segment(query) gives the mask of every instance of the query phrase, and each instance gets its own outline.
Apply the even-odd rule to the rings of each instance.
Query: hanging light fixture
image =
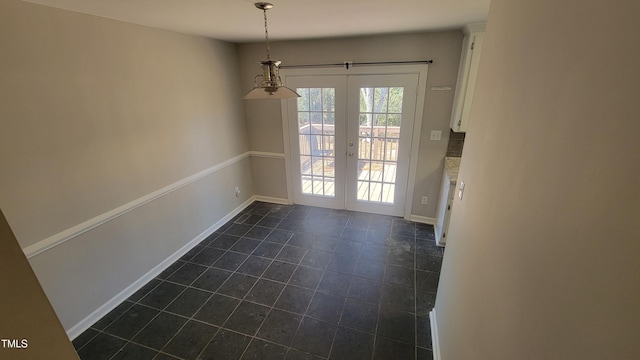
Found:
[[[301,97],[295,91],[287,87],[283,84],[279,75],[279,68],[281,61],[275,60],[271,60],[270,56],[269,37],[267,26],[267,18],[266,11],[274,7],[271,3],[261,2],[255,3],[256,8],[263,10],[264,16],[266,47],[267,60],[258,62],[262,69],[262,74],[257,75],[254,80],[254,88],[245,95],[244,99],[287,99]],[[258,81],[259,77],[262,80]]]

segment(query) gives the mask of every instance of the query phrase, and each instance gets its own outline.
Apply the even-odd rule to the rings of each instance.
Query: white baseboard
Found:
[[[177,251],[160,263],[119,293],[90,314],[67,331],[68,337],[72,340],[81,334],[96,322],[107,314],[167,268],[198,244],[212,234],[219,228],[230,220],[256,200],[255,196],[250,198],[196,237],[183,246]]]
[[[439,344],[438,329],[436,315],[434,309],[429,313],[431,332],[432,340],[433,360],[441,360],[440,348]]]
[[[409,220],[415,222],[427,224],[435,226],[437,219],[430,217],[421,216],[415,215],[410,215]]]
[[[266,196],[255,195],[251,198],[255,201],[258,201],[272,203],[284,205],[289,205],[293,204],[292,202],[287,199],[283,198],[268,197]]]

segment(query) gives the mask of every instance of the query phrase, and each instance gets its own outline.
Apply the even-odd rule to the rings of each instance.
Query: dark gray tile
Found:
[[[206,247],[199,253],[189,260],[190,262],[206,266],[210,266],[216,262],[224,253],[224,251],[216,248]]]
[[[431,326],[429,316],[417,316],[416,320],[417,338],[417,346],[429,349],[432,349]]]
[[[393,234],[385,240],[385,244],[389,249],[389,251],[406,252],[414,252],[416,247],[415,242],[415,238],[411,237],[407,237]]]
[[[365,259],[359,259],[357,265],[352,273],[356,276],[366,278],[372,280],[378,281],[382,281],[384,277],[385,269],[385,264],[383,263]]]
[[[78,354],[82,360],[108,360],[122,348],[127,342],[123,340],[104,333],[101,333],[96,336],[81,349]]]
[[[129,343],[117,353],[111,360],[150,360],[154,359],[158,352],[133,343]]]
[[[283,219],[266,216],[258,222],[257,225],[264,227],[273,229],[274,227],[275,229],[280,222]]]
[[[298,266],[298,268],[294,272],[289,281],[289,285],[290,284],[310,289],[315,289],[322,278],[323,272],[322,270],[302,266]]]
[[[365,239],[365,243],[368,243],[381,246],[386,244],[386,240],[390,235],[389,231],[383,232],[378,231],[374,230],[368,230]]]
[[[246,297],[246,300],[251,301],[265,305],[269,306],[273,306],[280,294],[285,285],[281,283],[276,282],[264,279],[259,279]]]
[[[316,292],[313,297],[308,309],[306,315],[325,321],[338,324],[345,302],[345,297],[332,295],[320,292]]]
[[[388,360],[409,359],[413,359],[415,356],[415,347],[411,345],[402,343],[392,340],[377,336],[375,340],[375,344],[373,360]]]
[[[429,292],[436,293],[437,291],[439,280],[439,274],[430,272],[417,270],[416,273],[416,285],[417,289],[422,290]]]
[[[153,279],[150,281],[132,295],[127,299],[133,302],[136,302],[141,299],[149,293],[156,287],[160,284],[162,283],[162,281],[158,279]]]
[[[210,268],[201,275],[197,280],[193,282],[192,286],[202,289],[214,292],[223,284],[232,273],[228,271],[223,270],[214,268]]]
[[[360,255],[360,259],[372,260],[379,262],[384,262],[387,260],[388,252],[388,247],[381,245],[377,245],[369,243],[364,243],[361,250]]]
[[[400,219],[394,219],[392,224],[391,233],[393,235],[397,235],[407,237],[415,238],[416,232],[415,223],[408,221]]]
[[[338,255],[339,254],[333,254],[329,261],[326,269],[335,272],[346,274],[352,274],[355,268],[357,262],[357,258]]]
[[[358,257],[360,253],[363,246],[363,243],[347,240],[340,240],[337,244],[333,250],[333,252],[340,255],[354,257]]]
[[[198,355],[207,345],[217,332],[218,328],[214,326],[212,326],[195,321],[189,321],[164,348],[162,351],[185,359],[196,359]]]
[[[347,299],[344,308],[340,321],[340,325],[366,332],[375,333],[378,317],[378,313],[379,307],[371,304],[365,303],[352,299]]]
[[[233,246],[240,238],[239,236],[235,236],[227,234],[222,234],[208,245],[208,246],[220,249],[227,250]]]
[[[285,244],[288,242],[291,237],[293,233],[292,231],[276,229],[269,234],[265,240],[271,242]]]
[[[351,276],[328,271],[325,271],[322,279],[318,287],[318,291],[326,292],[335,295],[347,296],[352,277]]]
[[[307,249],[312,249],[312,245],[315,240],[314,236],[304,233],[297,232],[292,235],[287,244],[290,245],[301,247]]]
[[[223,327],[252,336],[257,332],[260,326],[266,317],[269,311],[268,307],[245,301],[240,303],[240,304],[225,323]]]
[[[401,286],[413,288],[415,279],[414,274],[414,269],[395,265],[388,264],[386,268],[385,277],[384,279],[385,283],[388,283]]]
[[[159,350],[163,348],[167,343],[178,331],[182,326],[186,323],[187,319],[169,313],[161,312],[158,316],[149,323],[141,332],[137,334],[133,340],[134,342]]]
[[[415,342],[415,318],[414,314],[389,308],[381,307],[379,313],[377,329],[377,335],[383,336],[400,342],[413,345]]]
[[[381,305],[403,311],[414,313],[415,311],[415,293],[414,289],[390,284],[384,284],[382,290]]]
[[[188,261],[200,252],[206,246],[202,245],[196,245],[178,260],[184,261]]]
[[[337,325],[307,317],[305,317],[302,322],[298,330],[291,346],[297,349],[322,357],[328,357],[334,337],[336,333]]]
[[[169,276],[167,280],[185,285],[189,285],[203,273],[207,270],[207,267],[190,263],[185,263],[182,267]],[[216,250],[215,248],[210,250]]]
[[[218,289],[218,293],[234,297],[241,299],[246,295],[256,282],[258,279],[257,277],[236,273],[235,273]]]
[[[226,234],[228,234],[236,236],[241,236],[247,233],[252,227],[252,225],[238,224],[234,224],[226,230],[225,231]]]
[[[436,245],[434,240],[430,240],[416,239],[416,253],[426,255],[438,256],[442,257],[444,252],[443,253],[443,248]]]
[[[95,329],[102,330],[113,322],[117,319],[134,305],[134,303],[129,301],[124,301],[106,315],[91,326],[91,327]]]
[[[163,282],[163,283],[159,285],[142,299],[138,302],[141,304],[153,307],[162,310],[170,303],[181,293],[187,288],[184,286],[167,282]]]
[[[285,358],[285,360],[323,360],[326,359],[309,353],[298,350],[290,347]]]
[[[247,238],[242,238],[236,242],[231,248],[230,250],[246,254],[250,254],[260,245],[260,241],[258,240],[251,239]]]
[[[156,360],[181,360],[181,359],[165,353],[158,353],[158,355],[153,359]]]
[[[402,266],[410,268],[414,268],[414,261],[415,253],[410,251],[404,251],[403,249],[395,248],[390,250],[388,255],[387,262],[389,264]]]
[[[202,307],[196,314],[194,318],[216,326],[221,326],[231,314],[240,302],[240,300],[221,295],[214,294]]]
[[[199,359],[206,360],[236,360],[241,358],[251,339],[250,337],[227,330],[220,329],[209,344],[202,353]]]
[[[215,267],[231,271],[234,271],[239,268],[242,264],[247,258],[249,256],[242,254],[228,251],[217,261],[212,265]]]
[[[189,317],[193,316],[199,309],[209,298],[212,294],[211,293],[193,288],[187,288],[184,292],[175,299],[165,310],[174,313]]]
[[[241,214],[243,215],[243,219],[242,224],[251,225],[256,225],[264,216],[262,215],[252,214],[248,213],[250,214]]]
[[[378,282],[371,280],[359,278],[354,278],[352,281],[348,296],[357,300],[369,303],[376,305],[380,304],[381,297],[382,293],[382,285]]]
[[[312,250],[308,250],[301,262],[301,266],[302,265],[323,270],[325,269],[333,253],[317,250],[310,249]]]
[[[273,342],[286,346],[289,346],[294,337],[298,327],[302,319],[302,316],[294,314],[277,309],[272,309],[265,320],[262,326],[258,332],[257,337]]]
[[[346,240],[351,241],[362,242],[365,240],[366,236],[366,230],[361,230],[350,228],[345,228],[340,236],[340,240]]]
[[[424,254],[416,254],[416,269],[434,272],[441,272],[442,262],[443,258],[439,256],[428,255]]]
[[[303,248],[287,245],[282,249],[276,258],[278,260],[295,264],[299,264],[302,259],[305,255],[308,250]]]
[[[416,315],[426,315],[435,307],[436,294],[428,292],[421,290],[416,290]]]
[[[283,360],[286,354],[287,348],[283,346],[267,342],[254,338],[251,342],[247,349],[242,358],[244,360]]]
[[[263,273],[271,263],[271,260],[254,256],[249,256],[241,266],[237,270],[237,272],[249,275],[257,276],[261,276]]]
[[[435,239],[435,233],[433,225],[420,224],[416,224],[416,238],[419,239],[426,239],[434,241]]]
[[[100,332],[94,329],[90,328],[89,328],[82,333],[73,340],[72,343],[77,352],[77,350],[79,350],[91,340]]]
[[[271,233],[272,229],[267,227],[259,226],[255,226],[245,234],[244,237],[249,238],[260,240],[262,240],[266,239],[269,234]]]
[[[172,264],[160,273],[156,278],[164,280],[168,278],[171,275],[177,270],[185,264],[185,262],[184,261],[178,260]]]
[[[311,248],[317,250],[332,252],[336,247],[338,243],[338,239],[337,238],[338,234],[329,234],[327,235],[323,235],[316,237],[315,241],[311,242]],[[323,228],[323,230],[334,229],[333,232],[338,232],[340,231],[334,228],[329,227],[327,228]],[[354,257],[358,257],[355,254]]]
[[[274,307],[296,313],[300,314],[304,314],[309,304],[314,293],[313,290],[306,289],[290,285],[287,285],[282,292],[279,298],[276,302]]]
[[[419,348],[417,350],[417,360],[433,360],[433,353],[431,349],[427,349]]]
[[[282,282],[286,283],[289,279],[294,271],[296,267],[295,265],[278,261],[274,261],[267,269],[263,275],[264,278]]]
[[[276,227],[276,229],[284,230],[293,231],[297,230],[299,226],[299,222],[293,219],[289,219],[283,218],[280,222]]]
[[[160,311],[136,304],[134,305],[104,330],[106,332],[120,337],[126,339],[130,339],[152,320]]]
[[[281,244],[268,242],[269,241],[264,241],[259,245],[253,253],[254,256],[257,256],[272,259],[276,257],[284,245]]]
[[[345,359],[354,360],[369,360],[372,358],[374,343],[374,335],[342,327],[338,327],[329,359],[332,360],[341,360]]]

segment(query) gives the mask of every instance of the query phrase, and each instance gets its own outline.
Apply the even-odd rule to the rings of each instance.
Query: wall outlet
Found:
[[[238,186],[236,186],[235,189],[235,196],[238,197],[239,197],[240,193],[240,190]]]
[[[421,204],[424,205],[426,205],[428,202],[428,196],[422,196],[421,200]]]
[[[441,139],[442,131],[438,130],[432,130],[430,134],[430,140],[436,141],[440,141]]]

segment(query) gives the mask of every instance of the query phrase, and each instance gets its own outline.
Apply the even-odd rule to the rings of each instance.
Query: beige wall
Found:
[[[448,85],[455,86],[463,36],[461,31],[393,35],[321,40],[289,41],[271,43],[272,57],[283,61],[283,65],[317,64],[322,63],[341,63],[345,61],[363,62],[386,61],[404,61],[434,59],[434,63],[429,66],[427,78],[427,89],[433,86]],[[449,121],[453,98],[453,91],[441,92],[427,90],[423,115],[415,189],[408,189],[414,196],[412,214],[429,217],[435,217],[444,157],[446,153],[449,130]],[[279,102],[256,101],[247,101],[245,105],[249,140],[251,149],[255,151],[276,152],[280,153],[284,152],[281,111]],[[264,43],[242,44],[238,45],[242,80],[245,90],[249,90],[253,84],[253,78],[259,71],[256,63],[265,57]],[[277,185],[285,182],[285,173],[280,171],[262,172],[255,171],[256,181],[271,185],[257,189],[259,195],[278,197],[287,195],[268,191],[278,189]],[[430,130],[442,130],[442,141],[429,141]],[[425,206],[420,204],[420,198],[423,194],[429,196],[431,202]],[[253,158],[255,166],[265,167],[257,163],[261,161]]]
[[[640,284],[640,202],[640,152],[638,110],[640,91],[640,50],[638,43],[640,5],[636,2],[525,0],[492,0],[472,112],[458,180],[466,183],[464,199],[455,201],[435,309],[442,359],[640,359]]]
[[[19,340],[21,348],[6,349],[0,345],[0,358],[17,360],[46,359],[58,359],[65,360],[78,359],[74,349],[57,317],[9,226],[2,212],[0,212],[0,267],[0,283],[3,289],[0,299],[0,309],[2,313],[2,321],[0,321],[0,339]],[[26,339],[26,347],[21,343]]]
[[[41,241],[248,151],[235,45],[12,0],[0,2],[0,122],[0,204],[22,248],[37,246]],[[67,331],[88,315],[248,199],[254,193],[250,158],[242,158],[234,163],[63,243],[29,259]],[[232,190],[239,185],[243,196],[236,198]]]

